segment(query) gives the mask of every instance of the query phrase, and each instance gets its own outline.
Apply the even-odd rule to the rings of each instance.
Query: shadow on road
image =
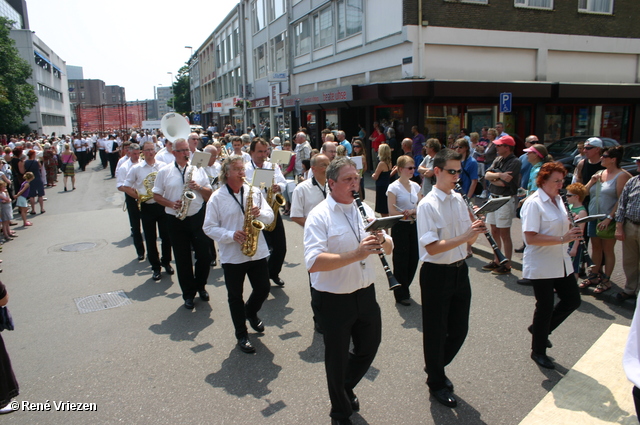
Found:
[[[209,303],[196,301],[195,305],[195,309],[191,311],[184,308],[181,304],[173,314],[159,324],[153,324],[148,329],[159,335],[167,334],[172,341],[194,341],[198,334],[207,327],[213,324],[214,320],[210,317],[212,310]]]
[[[432,417],[436,425],[448,425],[455,424],[474,425],[487,424],[481,418],[480,412],[479,412],[458,395],[456,394],[455,396],[458,402],[457,407],[454,409],[449,408],[440,404],[432,397],[430,397],[431,406],[430,408]]]

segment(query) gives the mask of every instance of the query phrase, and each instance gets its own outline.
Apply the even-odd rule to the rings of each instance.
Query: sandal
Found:
[[[602,278],[600,282],[596,287],[593,292],[595,294],[600,294],[610,289],[612,285],[610,281],[609,277],[604,274],[601,274]]]
[[[587,278],[577,285],[580,289],[584,289],[592,285],[600,284],[601,280],[601,275],[598,273],[591,272],[587,277]]]

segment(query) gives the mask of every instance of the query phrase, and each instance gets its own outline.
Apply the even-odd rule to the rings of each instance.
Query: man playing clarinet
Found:
[[[419,203],[417,209],[417,224],[420,259],[424,262],[420,271],[423,325],[423,346],[429,391],[439,403],[452,408],[457,406],[457,401],[453,394],[453,385],[445,373],[445,367],[452,361],[464,342],[468,331],[468,323],[471,295],[468,269],[465,259],[467,255],[467,243],[474,243],[478,235],[487,231],[483,220],[472,221],[468,208],[461,196],[453,190],[461,172],[461,155],[450,149],[443,149],[435,155],[433,168],[437,181],[435,186]]]
[[[331,193],[310,212],[305,224],[304,235],[305,263],[311,277],[312,291],[312,305],[316,319],[323,331],[325,350],[325,366],[331,405],[332,424],[351,424],[350,417],[353,411],[359,411],[359,402],[353,390],[364,375],[375,358],[381,337],[381,317],[373,283],[375,279],[375,259],[371,255],[377,255],[383,247],[386,252],[392,252],[392,240],[381,231],[371,235],[364,231],[364,221],[351,193],[359,189],[359,176],[355,163],[345,156],[335,160],[327,167],[326,175]],[[374,212],[365,204],[365,209],[369,217],[374,217]],[[354,345],[353,353],[349,352],[350,340]]]

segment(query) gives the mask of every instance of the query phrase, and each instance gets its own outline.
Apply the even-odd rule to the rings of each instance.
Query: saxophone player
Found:
[[[137,200],[140,207],[140,214],[145,242],[147,250],[147,258],[152,268],[152,279],[156,281],[161,280],[161,267],[164,267],[167,274],[172,275],[174,271],[170,264],[171,258],[171,246],[167,223],[167,218],[163,207],[153,199],[153,194],[148,193],[153,186],[153,180],[158,171],[167,164],[155,159],[155,143],[149,140],[142,145],[142,151],[144,155],[144,161],[139,162],[131,167],[128,172],[123,187],[123,191],[132,198]],[[160,257],[156,243],[158,232],[161,239],[161,248],[162,256]],[[142,197],[147,200],[140,203]]]
[[[287,183],[278,165],[267,161],[269,150],[269,143],[261,138],[254,138],[251,143],[249,153],[252,159],[245,163],[245,170],[248,181],[252,181],[254,170],[260,168],[265,169],[274,170],[274,178],[271,190],[274,197],[276,194],[285,192]],[[280,278],[280,274],[285,258],[287,249],[286,242],[286,236],[282,216],[274,211],[276,223],[275,228],[271,231],[263,232],[270,251],[270,256],[268,261],[269,271],[269,278],[275,283],[280,286],[284,286],[285,282]]]
[[[253,232],[245,224],[257,219],[267,225],[273,221],[273,212],[261,192],[245,183],[245,168],[241,156],[233,155],[224,160],[220,176],[220,189],[214,192],[207,204],[206,215],[203,226],[205,234],[218,242],[220,259],[223,270],[230,311],[239,348],[246,353],[252,353],[256,351],[248,338],[246,322],[248,319],[252,328],[259,333],[264,332],[264,325],[257,315],[263,303],[267,299],[269,292],[268,263],[269,250],[262,231]],[[245,305],[242,294],[245,276],[249,276],[252,292]],[[249,257],[243,253],[241,247],[249,239],[254,246],[253,256]]]
[[[173,252],[175,259],[179,283],[183,292],[184,306],[188,309],[194,309],[194,296],[198,293],[202,301],[209,301],[209,295],[205,288],[210,269],[211,257],[208,240],[202,229],[205,212],[205,203],[212,194],[212,189],[208,178],[203,170],[189,164],[189,146],[184,138],[175,139],[173,153],[175,161],[161,168],[156,177],[153,189],[154,200],[165,208]],[[183,199],[187,191],[192,192],[193,197],[186,210],[186,217],[179,219],[177,215],[183,206]],[[195,251],[195,268],[192,264],[191,248]]]

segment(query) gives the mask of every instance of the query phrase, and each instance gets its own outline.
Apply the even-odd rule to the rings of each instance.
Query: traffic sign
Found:
[[[509,113],[511,112],[512,102],[512,93],[501,93],[500,96],[500,112],[503,113]]]

